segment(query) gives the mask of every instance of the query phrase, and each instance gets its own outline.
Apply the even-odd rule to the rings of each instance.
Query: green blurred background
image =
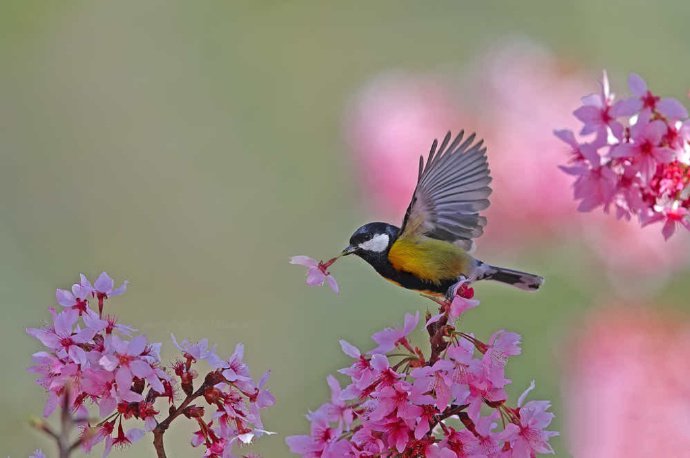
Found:
[[[690,49],[687,33],[690,3],[635,1],[522,2],[396,1],[358,2],[191,2],[179,1],[57,2],[6,0],[0,2],[0,254],[0,301],[4,315],[0,323],[0,456],[22,457],[40,445],[52,457],[53,447],[27,425],[28,417],[41,413],[44,396],[25,369],[38,346],[23,330],[44,322],[56,287],[68,287],[81,271],[94,278],[101,270],[131,282],[128,294],[113,301],[113,312],[164,344],[164,358],[173,358],[168,334],[195,339],[209,337],[228,356],[237,341],[246,343],[246,357],[255,376],[271,367],[270,387],[279,402],[265,414],[266,428],[280,434],[260,439],[255,449],[268,457],[288,456],[283,437],[308,431],[304,414],[327,399],[326,375],[348,363],[336,342],[340,337],[365,347],[372,331],[402,322],[403,313],[428,307],[419,297],[383,282],[363,263],[348,259],[332,268],[341,284],[342,294],[303,286],[303,271],[287,264],[289,256],[301,253],[326,258],[340,250],[354,228],[371,218],[343,134],[343,118],[351,95],[375,75],[390,68],[416,71],[439,67],[458,71],[495,43],[523,35],[549,48],[557,56],[580,63],[595,79],[606,66],[619,84],[630,70],[653,76],[657,91],[685,100]],[[563,370],[562,348],[584,310],[594,304],[597,276],[577,254],[577,240],[570,246],[543,244],[510,259],[512,264],[542,272],[549,279],[542,293],[530,295],[492,284],[476,287],[484,305],[469,315],[465,325],[481,337],[502,326],[524,334],[524,354],[510,363],[511,395],[521,392],[533,377],[538,381],[534,397],[554,400],[555,429],[561,429],[560,375]],[[190,428],[179,423],[167,436],[171,456],[196,456],[188,446]],[[682,273],[657,295],[672,307],[683,307]],[[139,444],[122,455],[154,456],[150,444]],[[566,436],[554,442],[558,456],[568,456]]]

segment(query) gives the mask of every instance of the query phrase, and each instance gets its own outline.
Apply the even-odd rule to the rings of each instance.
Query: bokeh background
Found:
[[[28,417],[41,413],[44,396],[25,369],[38,346],[23,330],[44,322],[56,287],[68,287],[81,271],[93,277],[105,269],[117,280],[130,279],[129,293],[112,301],[121,318],[164,344],[163,357],[173,358],[169,336],[212,339],[227,356],[240,340],[255,376],[271,367],[270,387],[279,401],[265,416],[266,427],[280,434],[260,439],[254,449],[269,457],[289,456],[283,437],[308,431],[304,414],[327,399],[326,375],[348,363],[336,342],[341,337],[366,348],[371,332],[401,322],[404,313],[429,307],[421,298],[383,282],[362,262],[351,258],[332,267],[343,292],[305,288],[302,270],[286,263],[290,255],[303,254],[326,258],[340,251],[354,228],[374,218],[399,223],[413,185],[417,155],[426,151],[432,138],[462,127],[479,130],[486,139],[496,184],[487,234],[478,242],[480,258],[541,273],[548,279],[542,291],[532,295],[491,283],[476,286],[482,306],[467,315],[466,328],[483,337],[502,327],[524,334],[523,354],[509,364],[513,397],[536,378],[534,397],[554,401],[557,456],[616,456],[616,441],[641,434],[626,422],[643,417],[637,395],[645,391],[645,413],[665,400],[669,421],[674,421],[674,401],[689,392],[669,382],[681,394],[673,396],[644,370],[655,362],[654,375],[673,360],[679,380],[689,379],[680,357],[688,352],[688,245],[685,236],[664,244],[658,227],[644,231],[597,214],[577,215],[567,179],[554,167],[565,160],[567,148],[552,137],[552,129],[576,126],[570,114],[581,96],[596,91],[602,68],[608,69],[616,92],[625,93],[625,76],[632,71],[642,74],[657,92],[687,101],[690,42],[687,38],[690,3],[682,1],[504,1],[250,2],[121,1],[113,2],[0,1],[0,299],[0,456],[22,457],[40,445],[52,456],[50,444],[28,426]],[[172,456],[196,456],[188,446],[190,428],[180,423],[166,436]],[[154,456],[149,444],[140,444],[113,456]],[[660,346],[641,363],[634,360],[647,341]],[[617,398],[610,397],[632,379],[645,381]],[[669,321],[680,344],[664,346]],[[609,371],[631,366],[635,367],[616,379]],[[609,440],[608,453],[596,447]]]

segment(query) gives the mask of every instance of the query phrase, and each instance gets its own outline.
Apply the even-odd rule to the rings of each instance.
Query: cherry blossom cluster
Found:
[[[113,446],[125,447],[141,439],[147,432],[151,432],[158,456],[165,456],[163,435],[174,419],[183,416],[196,422],[200,428],[192,438],[192,446],[203,446],[207,457],[231,457],[233,446],[252,442],[253,438],[266,433],[260,418],[260,410],[273,404],[273,396],[264,388],[268,372],[255,384],[243,359],[243,346],[239,343],[229,360],[221,359],[205,338],[197,343],[184,340],[179,344],[173,335],[173,341],[181,353],[181,358],[169,368],[163,366],[160,355],[161,344],[152,342],[132,327],[119,323],[114,315],[103,315],[106,300],[126,292],[127,282],[116,288],[114,281],[103,272],[92,285],[85,275],[69,290],[56,290],[56,299],[62,310],[50,309],[51,322],[44,327],[27,329],[27,333],[41,342],[45,349],[34,354],[31,371],[38,375],[37,383],[49,393],[43,414],[46,418],[62,403],[75,424],[80,425],[80,434],[73,444],[58,444],[70,451],[79,448],[89,453],[96,444],[104,443],[103,456],[108,456]],[[196,387],[198,363],[204,361],[211,369]],[[45,421],[40,423],[40,429],[57,438]],[[185,395],[178,405],[179,390]],[[206,409],[212,410],[212,415],[206,415]]]
[[[571,130],[559,130],[554,133],[571,148],[570,164],[561,168],[567,173],[576,177],[574,188],[575,199],[580,200],[579,211],[590,211],[602,205],[605,212],[613,211],[619,219],[631,219],[634,215],[643,226],[663,221],[662,234],[667,240],[680,224],[690,230],[690,219],[688,212],[690,205],[690,124],[687,111],[677,99],[662,98],[649,90],[646,83],[639,75],[631,74],[627,80],[632,97],[617,100],[610,90],[606,73],[604,73],[601,92],[582,98],[583,105],[573,113],[583,125],[578,139]]]
[[[384,329],[371,336],[377,346],[366,354],[344,340],[339,341],[343,352],[353,360],[351,365],[338,371],[348,379],[344,388],[332,374],[327,379],[332,398],[307,416],[311,424],[311,434],[287,437],[287,444],[293,453],[309,458],[372,457],[424,457],[437,458],[474,457],[532,457],[539,453],[554,453],[548,440],[559,433],[546,430],[553,418],[548,401],[524,401],[528,392],[535,387],[533,383],[520,397],[514,407],[509,404],[505,388],[511,381],[505,377],[505,367],[509,357],[520,354],[520,335],[502,330],[498,331],[485,342],[458,329],[456,321],[467,310],[478,306],[472,289],[465,283],[457,285],[453,300],[436,301],[440,304],[439,314],[432,317],[428,314],[425,326],[431,344],[428,354],[412,344],[407,336],[419,326],[419,314],[406,314],[402,327]]]

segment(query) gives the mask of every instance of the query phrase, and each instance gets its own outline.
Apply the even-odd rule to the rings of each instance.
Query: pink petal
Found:
[[[111,396],[107,396],[109,397],[101,398],[98,403],[99,409],[99,415],[104,418],[114,411],[117,406],[117,400]]]
[[[307,273],[306,284],[309,286],[318,286],[323,285],[326,277],[320,269],[316,268],[310,268]]]
[[[107,272],[102,272],[94,283],[94,287],[96,291],[107,293],[110,293],[114,286],[114,282],[112,278],[108,276]]]
[[[132,373],[136,376],[140,378],[145,378],[149,376],[154,374],[154,372],[150,365],[145,362],[141,360],[135,360],[130,362],[129,367]]]
[[[668,163],[673,161],[676,157],[676,153],[673,149],[666,147],[658,147],[653,149],[653,154],[654,158],[659,162],[664,163]]]
[[[637,151],[633,145],[629,143],[619,143],[611,148],[609,156],[613,158],[627,158],[635,156]]]
[[[604,107],[601,95],[597,94],[591,94],[580,98],[584,106],[591,107],[596,109],[598,114],[603,106]]]
[[[608,77],[607,72],[606,70],[603,70],[602,80],[601,84],[602,88],[602,94],[604,98],[608,98],[610,95],[610,86]]]
[[[389,368],[389,364],[388,360],[386,356],[381,354],[374,354],[371,359],[371,364],[376,370],[381,371],[387,370]]]
[[[294,256],[290,258],[290,264],[301,265],[308,267],[318,267],[318,261],[310,257],[306,256],[300,256],[302,255],[298,256]]]
[[[359,358],[361,355],[361,353],[356,347],[344,340],[340,340],[339,342],[342,350],[345,354],[353,358]]]
[[[415,439],[419,440],[420,439],[429,431],[429,424],[428,420],[424,418],[420,418],[420,420],[416,427],[415,426],[414,435]],[[451,456],[455,457],[457,455],[453,454],[449,456]]]
[[[99,360],[100,366],[106,370],[112,372],[117,368],[119,364],[119,360],[113,355],[103,355]]]
[[[624,99],[617,102],[611,107],[610,114],[614,117],[628,117],[632,116],[640,111],[643,107],[642,101],[638,98],[627,98],[629,99]]]
[[[132,373],[130,371],[127,367],[120,367],[115,374],[115,380],[118,386],[118,391],[121,393],[125,391],[129,391],[130,390],[133,379]]]
[[[83,274],[80,274],[80,285],[84,288],[88,289],[89,291],[93,289],[93,288],[90,282],[87,277]]]
[[[58,304],[67,307],[72,307],[76,301],[74,296],[71,292],[57,288],[56,293],[56,300]]]
[[[589,105],[585,105],[575,110],[573,113],[579,120],[586,124],[598,123],[601,119],[601,112],[599,108]]]
[[[107,458],[107,457],[110,453],[112,449],[113,441],[114,441],[112,436],[107,436],[105,439],[104,446],[103,455],[102,453],[102,458]]]
[[[81,348],[76,345],[71,345],[68,351],[68,355],[70,356],[71,360],[77,364],[84,365],[88,362],[86,352]]]
[[[633,73],[631,73],[628,78],[628,85],[632,93],[636,96],[641,97],[645,95],[647,91],[647,85],[644,79],[640,75]]]
[[[406,313],[404,319],[404,325],[403,332],[406,337],[409,333],[415,329],[419,322],[420,315],[418,310],[414,315]]]
[[[330,275],[329,275],[325,277],[325,279],[331,289],[337,294],[339,293],[339,287],[334,277]]]
[[[43,415],[45,417],[49,417],[55,410],[61,398],[51,390],[48,394],[48,398],[44,406]]]
[[[573,148],[573,150],[579,150],[579,144],[576,139],[573,132],[567,128],[562,130],[554,130],[554,135],[555,135],[564,142]]]
[[[145,378],[153,390],[159,393],[163,393],[165,392],[165,388],[161,381],[160,380],[155,374],[152,374]]]
[[[140,335],[133,338],[129,343],[127,350],[127,355],[137,356],[144,352],[147,343],[147,339],[145,335]]]
[[[655,145],[659,143],[662,137],[666,134],[667,130],[666,125],[661,119],[648,123],[644,130],[644,134],[645,138],[649,139]]]
[[[129,439],[131,443],[133,443],[141,439],[145,435],[145,431],[141,429],[137,428],[132,428],[126,432],[125,436]]]
[[[143,400],[144,398],[142,395],[134,392],[129,389],[118,389],[118,393],[122,400],[129,402],[139,402]]]
[[[72,336],[72,340],[76,343],[90,343],[94,337],[97,331],[88,327],[87,327]]]
[[[147,417],[145,421],[145,431],[152,431],[157,426],[157,422],[155,418],[156,417]]]
[[[678,120],[686,119],[688,117],[688,113],[685,107],[681,103],[681,102],[674,98],[664,98],[658,102],[656,109],[663,115],[673,121]]]
[[[126,279],[119,287],[112,291],[109,295],[111,297],[121,295],[126,292],[127,288],[128,282]]]
[[[236,344],[235,348],[231,357],[230,360],[242,361],[244,356],[244,344],[240,342]]]
[[[518,399],[517,404],[518,407],[521,407],[528,394],[534,389],[536,385],[534,380],[532,380],[528,388],[522,393]]]
[[[117,336],[116,335],[112,335],[109,341],[112,348],[115,352],[124,354],[127,353],[128,346],[128,342],[124,341]],[[107,340],[106,343],[108,342]]]
[[[74,325],[78,320],[79,316],[77,311],[73,309],[67,309],[57,315],[54,322],[55,333],[59,336],[64,337],[68,337],[71,335]]]
[[[662,229],[662,236],[663,234],[665,240],[667,240],[675,233],[676,227],[676,223],[675,221],[671,219],[667,219]]]
[[[433,316],[425,323],[425,327],[428,327],[429,325],[439,321],[444,315],[443,313],[439,313],[439,314]]]
[[[598,147],[591,143],[587,143],[580,145],[580,152],[585,158],[592,166],[596,167],[600,166],[601,162],[601,158],[598,152]]]
[[[45,346],[53,349],[58,347],[60,343],[60,338],[53,333],[47,331],[43,329],[35,328],[27,328],[26,331],[27,334],[37,339]]]

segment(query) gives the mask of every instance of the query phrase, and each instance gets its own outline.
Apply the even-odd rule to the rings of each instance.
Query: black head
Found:
[[[397,237],[399,230],[398,228],[389,224],[380,222],[374,222],[363,225],[354,232],[350,239],[349,246],[343,252],[344,255],[351,254],[355,254],[365,259],[375,257],[381,256],[387,253],[391,245]]]

